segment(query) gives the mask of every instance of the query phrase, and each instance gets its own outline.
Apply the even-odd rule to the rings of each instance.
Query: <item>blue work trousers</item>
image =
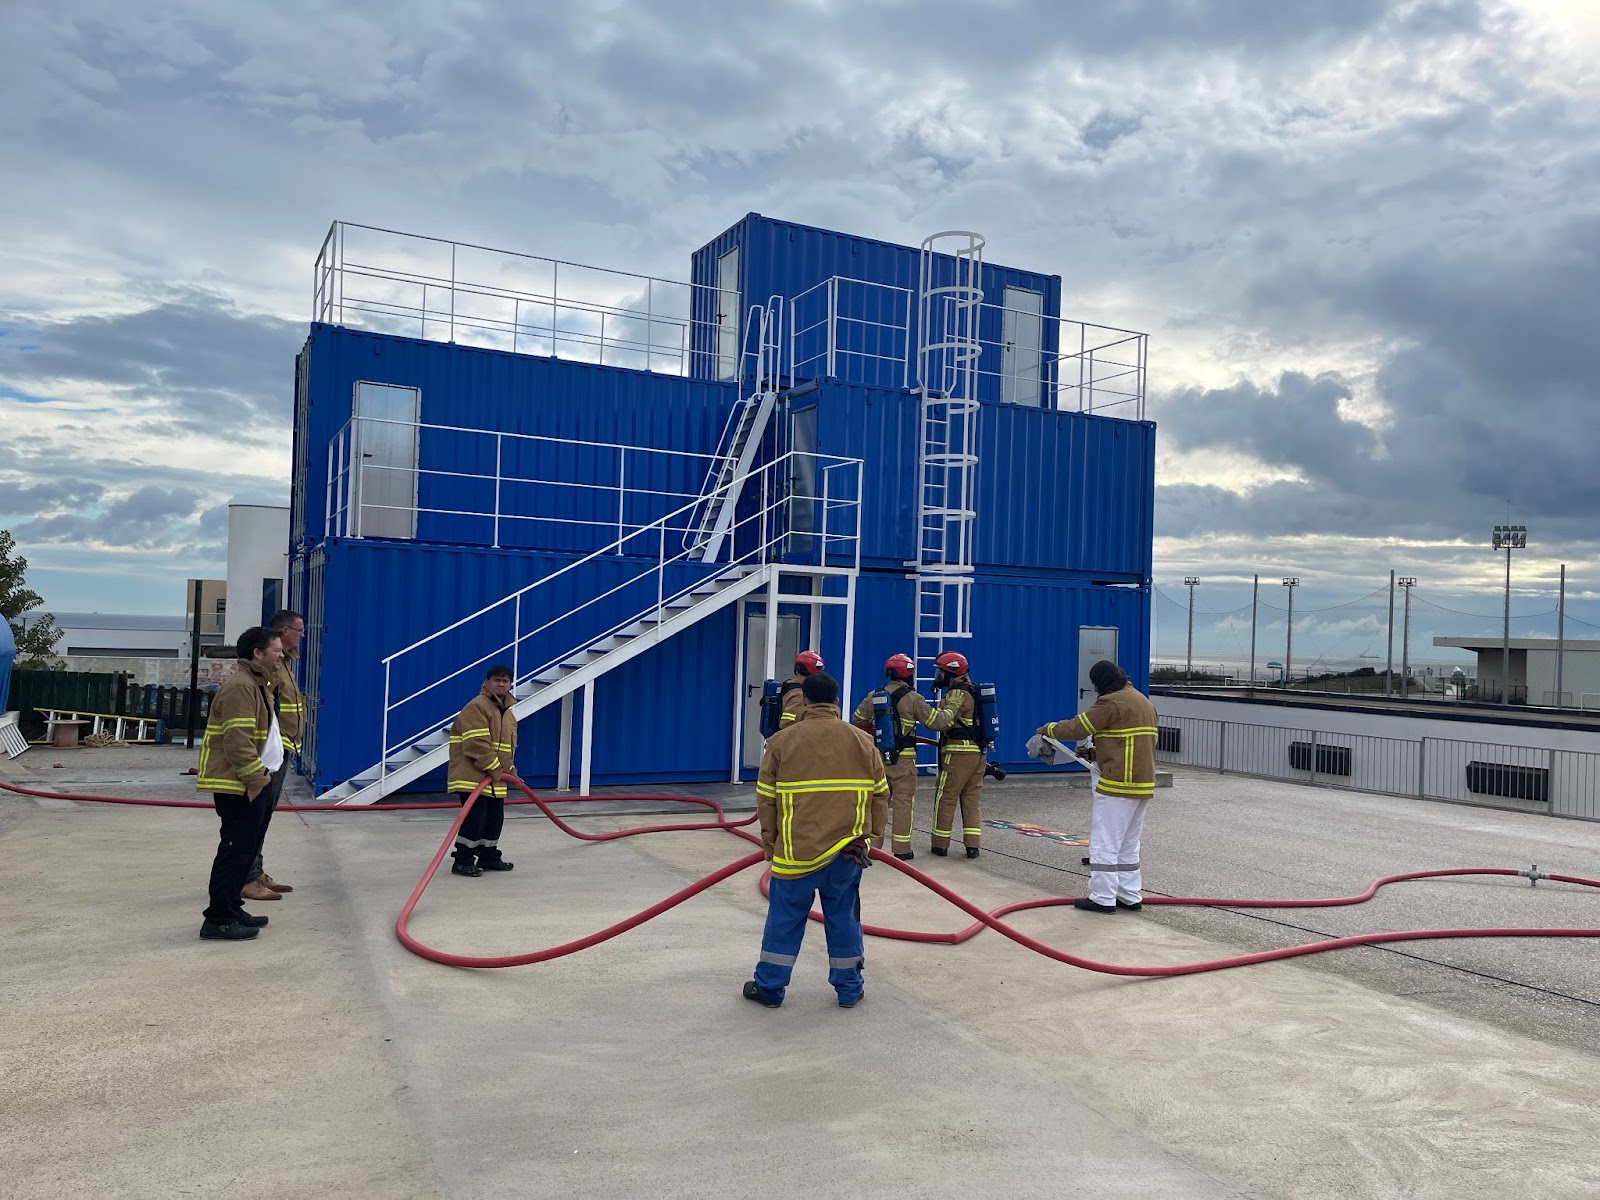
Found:
[[[862,867],[841,855],[813,873],[797,878],[772,877],[770,881],[769,906],[760,957],[753,976],[764,997],[781,1003],[800,950],[814,896],[820,896],[829,963],[829,980],[842,1002],[853,1002],[864,990],[862,971],[864,951],[859,902],[859,889]]]

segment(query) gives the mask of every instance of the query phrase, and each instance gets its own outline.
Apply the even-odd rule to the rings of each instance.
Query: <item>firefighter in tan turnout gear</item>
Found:
[[[910,862],[915,856],[911,843],[918,778],[916,726],[932,721],[934,711],[913,686],[915,664],[907,654],[895,654],[885,661],[886,685],[866,695],[854,711],[851,723],[870,733],[876,732],[874,698],[881,693],[886,697],[893,714],[895,750],[881,752],[884,759],[892,813],[891,849],[896,858]],[[875,844],[881,848],[881,836]]]
[[[806,703],[803,693],[803,684],[805,679],[824,670],[824,661],[818,653],[809,650],[798,653],[794,661],[794,673],[782,683],[779,690],[781,713],[779,720],[779,728],[785,728],[797,720]]]
[[[981,841],[981,807],[986,761],[983,735],[979,723],[977,694],[968,677],[969,665],[964,655],[947,651],[936,658],[935,689],[945,693],[935,713],[923,724],[940,735],[938,781],[931,844],[932,854],[946,857],[953,830],[955,811],[959,804],[967,859],[978,858]]]
[[[838,682],[824,673],[809,675],[802,688],[806,703],[798,718],[767,741],[757,783],[757,805],[764,851],[771,868],[768,915],[754,977],[743,985],[744,998],[774,1009],[782,1004],[802,942],[814,897],[820,896],[829,965],[828,977],[842,1008],[854,1007],[862,997],[863,934],[860,919],[859,882],[868,858],[867,842],[882,839],[886,816],[887,784],[882,756],[870,737],[841,720]]]
[[[1146,807],[1154,792],[1158,733],[1156,711],[1150,700],[1134,688],[1124,672],[1113,662],[1101,660],[1090,669],[1090,680],[1099,695],[1093,706],[1070,720],[1055,721],[1039,727],[1036,734],[1070,743],[1092,737],[1099,776],[1092,802],[1089,867],[1091,871],[1088,897],[1073,902],[1081,910],[1113,915],[1120,908],[1136,911],[1142,907],[1141,839]]]
[[[449,770],[447,790],[464,800],[487,776],[489,780],[459,830],[455,843],[452,873],[476,878],[487,871],[510,871],[514,864],[505,860],[497,844],[503,825],[507,786],[503,776],[513,770],[516,741],[516,719],[511,710],[512,669],[500,664],[489,669],[480,694],[467,704],[454,721],[449,736]]]

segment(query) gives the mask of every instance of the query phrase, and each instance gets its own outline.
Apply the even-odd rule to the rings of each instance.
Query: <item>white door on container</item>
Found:
[[[1043,309],[1042,292],[1008,286],[1004,291],[1003,325],[1002,400],[1007,403],[1038,407],[1041,402]]]
[[[743,766],[751,768],[759,766],[764,743],[760,728],[760,703],[765,677],[766,633],[766,619],[763,613],[749,612],[746,617],[744,654],[745,670],[744,689]],[[799,651],[800,621],[799,616],[780,614],[777,619],[775,674],[778,679],[787,678],[792,672],[794,659]]]
[[[717,264],[716,294],[717,328],[717,378],[721,380],[733,379],[737,375],[741,348],[740,331],[742,300],[739,288],[739,274],[740,252],[736,246],[719,256]]]
[[[1097,661],[1106,660],[1120,664],[1118,657],[1118,629],[1114,627],[1095,627],[1085,626],[1079,629],[1079,692],[1078,711],[1083,712],[1093,705],[1097,694],[1089,676],[1090,669]]]
[[[420,390],[413,388],[364,382],[356,383],[353,410],[356,419],[352,447],[354,470],[352,503],[357,517],[352,532],[359,536],[411,539],[416,537],[416,515]]]

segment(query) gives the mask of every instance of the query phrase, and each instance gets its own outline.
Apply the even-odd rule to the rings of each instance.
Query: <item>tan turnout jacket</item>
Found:
[[[801,877],[826,867],[848,843],[862,836],[881,841],[886,824],[888,787],[882,757],[869,736],[843,721],[836,705],[808,705],[794,722],[768,739],[757,782],[757,804],[764,848],[774,876]]]
[[[1040,727],[1036,732],[1063,741],[1077,741],[1089,736],[1094,739],[1095,761],[1100,771],[1098,790],[1105,794],[1136,799],[1148,798],[1154,795],[1158,730],[1156,710],[1149,700],[1129,683],[1118,691],[1101,695],[1090,709],[1070,720],[1052,722]]]
[[[256,784],[264,785],[272,779],[260,757],[272,724],[272,681],[267,672],[252,661],[240,660],[234,672],[222,683],[212,700],[201,745],[196,788],[205,792],[244,796]]]
[[[781,687],[781,712],[779,720],[780,729],[792,725],[806,705],[802,684],[805,678],[797,673],[790,676]]]
[[[876,729],[874,701],[879,693],[887,695],[896,714],[895,723],[900,739],[914,739],[916,727],[919,723],[926,725],[933,718],[933,709],[913,686],[895,684],[892,691],[888,686],[876,689],[865,696],[852,714],[852,723],[872,735]],[[914,755],[915,746],[903,750],[901,762]]]
[[[304,699],[295,681],[294,664],[298,655],[291,657],[286,651],[283,660],[273,678],[278,700],[278,709],[280,732],[286,751],[299,754],[304,724]]]
[[[447,791],[451,793],[471,793],[485,777],[496,771],[509,772],[513,770],[516,739],[516,719],[511,710],[514,701],[508,695],[503,709],[485,685],[481,693],[465,706],[453,723],[449,738],[449,765]],[[507,785],[502,781],[488,785],[483,794],[504,798],[507,794]]]

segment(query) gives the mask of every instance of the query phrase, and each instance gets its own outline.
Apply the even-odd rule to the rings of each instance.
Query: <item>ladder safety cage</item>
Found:
[[[917,388],[921,399],[921,430],[918,459],[918,558],[912,563],[917,589],[915,641],[918,685],[931,684],[935,671],[933,662],[949,640],[970,638],[977,456],[978,370],[981,354],[982,272],[984,237],[970,231],[944,231],[922,240],[918,302]]]

